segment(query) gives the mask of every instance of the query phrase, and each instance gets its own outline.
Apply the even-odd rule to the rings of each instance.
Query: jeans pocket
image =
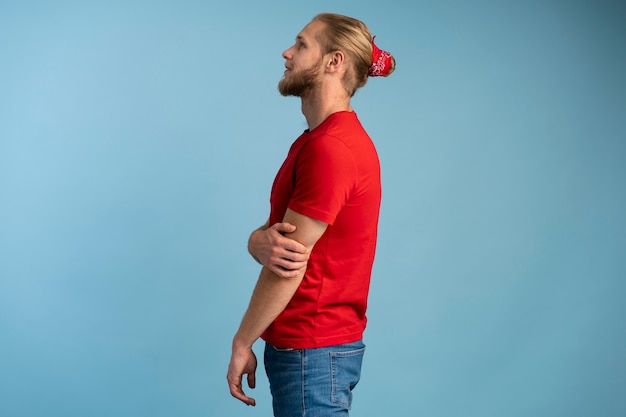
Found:
[[[331,370],[331,399],[332,403],[345,406],[350,410],[352,399],[352,391],[360,380],[361,368],[365,347],[356,350],[341,352],[330,352]]]
[[[292,348],[280,348],[270,345],[273,349],[274,351],[279,352],[299,352],[300,350]]]

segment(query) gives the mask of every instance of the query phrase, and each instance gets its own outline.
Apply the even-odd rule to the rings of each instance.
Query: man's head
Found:
[[[301,32],[297,35],[295,42],[291,47],[283,52],[282,56],[286,59],[284,76],[279,83],[279,92],[285,96],[291,96],[304,97],[314,90],[320,83],[320,75],[322,71],[324,56],[317,34],[321,28],[322,24],[317,22],[311,22],[303,28]]]
[[[391,55],[385,52],[387,61],[384,73],[370,71],[376,64],[373,60],[373,50],[380,52],[373,44],[373,38],[367,26],[359,20],[346,16],[336,14],[324,13],[318,15],[298,34],[295,44],[283,53],[283,57],[287,60],[285,76],[279,84],[279,91],[284,95],[304,96],[311,91],[318,85],[320,75],[327,61],[332,65],[333,61],[342,64],[342,84],[347,94],[352,97],[358,89],[365,85],[370,75],[382,75],[387,76],[395,70],[395,60]]]

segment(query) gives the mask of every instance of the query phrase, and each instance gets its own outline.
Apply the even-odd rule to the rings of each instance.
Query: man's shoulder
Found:
[[[369,136],[353,112],[341,112],[333,114],[320,126],[310,133],[309,140],[310,143],[317,141],[332,143],[340,142],[350,147],[354,146],[357,143],[364,141],[369,141]]]

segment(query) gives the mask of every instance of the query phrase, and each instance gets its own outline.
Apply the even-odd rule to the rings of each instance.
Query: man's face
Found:
[[[279,92],[284,96],[296,96],[301,97],[305,96],[317,87],[321,70],[323,58],[320,45],[315,36],[316,33],[323,24],[322,22],[314,21],[310,23],[297,35],[295,44],[283,52],[282,56],[286,59],[284,76],[279,83]]]

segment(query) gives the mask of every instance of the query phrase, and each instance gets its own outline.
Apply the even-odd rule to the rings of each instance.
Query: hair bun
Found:
[[[380,76],[385,77],[389,75],[394,71],[395,67],[395,60],[391,54],[387,51],[382,50],[375,45],[374,40],[376,36],[373,36],[372,41],[372,64],[369,70],[368,75],[373,77]]]

